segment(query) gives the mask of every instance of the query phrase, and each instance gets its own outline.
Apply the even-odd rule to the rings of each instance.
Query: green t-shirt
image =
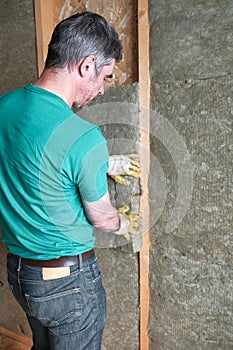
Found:
[[[42,260],[79,254],[93,248],[95,240],[93,233],[93,227],[86,216],[81,200],[95,201],[101,198],[107,191],[107,184],[106,173],[108,165],[108,153],[106,141],[98,127],[78,117],[60,97],[36,86],[30,84],[24,88],[18,89],[0,97],[1,139],[1,207],[3,240],[9,251],[22,257]]]

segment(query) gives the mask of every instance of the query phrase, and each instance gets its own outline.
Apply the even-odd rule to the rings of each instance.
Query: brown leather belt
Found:
[[[79,255],[75,255],[77,256],[63,256],[59,258],[55,259],[47,260],[37,260],[25,258],[21,258],[21,262],[26,265],[32,266],[43,267],[68,267],[79,263]],[[90,258],[95,255],[95,252],[93,248],[92,250],[82,253],[82,261],[86,261]],[[20,256],[15,255],[11,253],[8,255],[18,261],[20,258]]]

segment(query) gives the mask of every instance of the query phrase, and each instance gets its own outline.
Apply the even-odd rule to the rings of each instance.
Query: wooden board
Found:
[[[149,223],[150,221],[148,183],[150,167],[150,139],[149,135],[150,127],[150,89],[149,66],[149,31],[148,8],[148,0],[138,0],[138,30],[139,34],[138,38],[139,50],[139,101],[140,111],[139,115],[140,135],[140,142],[141,148],[140,160],[141,168],[143,169],[141,178],[143,191],[140,203],[140,209],[142,220],[142,224],[143,242],[139,257],[140,265],[140,350],[149,350],[149,338],[148,334],[150,290],[149,285],[149,250],[150,244],[149,229],[150,231]]]
[[[138,54],[137,21],[137,0],[64,0],[55,0],[51,1],[35,0],[35,8],[38,56],[38,70],[39,74],[42,72],[47,51],[48,43],[53,29],[58,22],[78,12],[81,12],[86,10],[98,13],[106,18],[114,27],[119,34],[123,47],[123,58],[121,62],[116,65],[114,73],[115,77],[111,83],[106,83],[106,87],[110,87],[131,84],[138,81]]]
[[[32,345],[32,340],[29,338],[22,334],[15,333],[11,331],[0,326],[0,350],[30,350]]]
[[[35,16],[36,28],[37,50],[38,75],[40,75],[44,69],[44,65],[47,54],[48,46],[54,26],[53,17],[52,1],[34,0]]]

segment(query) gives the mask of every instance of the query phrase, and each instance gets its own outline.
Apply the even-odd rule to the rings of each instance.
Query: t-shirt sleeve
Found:
[[[107,178],[106,174],[107,172],[109,155],[106,140],[98,127],[93,127],[93,128],[84,133],[73,145],[68,157],[68,162],[69,176],[71,180],[77,187],[82,200],[91,201],[95,201],[101,198],[107,192],[108,188]]]

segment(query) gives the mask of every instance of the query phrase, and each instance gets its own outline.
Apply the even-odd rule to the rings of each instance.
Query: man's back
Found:
[[[2,205],[3,223],[3,241],[11,252],[24,257],[42,259],[50,259],[65,255],[79,254],[83,251],[94,248],[93,228],[88,222],[81,203],[80,193],[87,200],[95,200],[99,195],[94,193],[88,179],[88,187],[85,181],[93,163],[92,175],[95,170],[98,162],[107,162],[107,156],[105,141],[98,128],[76,116],[63,100],[50,92],[30,84],[24,88],[16,90],[0,98],[1,114],[1,157],[3,178],[8,179],[2,183],[3,197]],[[100,188],[100,196],[107,191],[106,187],[98,178],[97,188]],[[98,159],[98,153],[103,159]],[[91,156],[92,162],[88,161]]]

